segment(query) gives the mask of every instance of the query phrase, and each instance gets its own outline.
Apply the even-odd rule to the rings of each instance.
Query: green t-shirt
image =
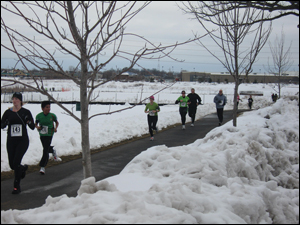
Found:
[[[188,107],[188,104],[187,104],[189,100],[189,97],[186,96],[184,99],[181,95],[177,100],[179,102],[179,106],[182,107]],[[181,101],[182,99],[182,103]]]
[[[148,103],[146,106],[145,111],[148,111],[149,108],[149,115],[152,116],[157,116],[157,112],[153,113],[155,112],[152,112],[152,110],[160,110],[160,108],[157,103],[153,102],[152,106],[151,103]]]
[[[54,132],[54,122],[58,121],[57,120],[57,118],[55,114],[51,113],[49,113],[46,115],[42,112],[36,115],[36,121],[37,125],[39,122],[39,126],[42,126],[42,129],[40,130],[39,131],[40,136],[53,136]]]

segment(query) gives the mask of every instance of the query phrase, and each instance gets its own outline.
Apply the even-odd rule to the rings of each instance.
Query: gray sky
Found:
[[[193,38],[193,32],[202,35],[205,33],[198,22],[190,19],[191,15],[186,15],[179,9],[174,1],[163,2],[159,1],[154,1],[143,10],[131,21],[126,26],[126,32],[130,32],[138,34],[157,44],[168,45],[178,42],[182,42],[187,40]],[[141,60],[137,63],[145,68],[149,69],[153,68],[166,71],[180,72],[181,70],[207,72],[225,72],[225,68],[212,56],[206,50],[195,43],[191,43],[183,46],[179,46],[172,52],[171,56],[180,60],[184,60],[184,62],[176,62],[169,58],[165,58],[158,60]],[[274,42],[277,34],[280,38],[282,28],[285,34],[285,44],[287,48],[292,40],[291,54],[294,62],[289,71],[299,71],[299,28],[296,27],[299,23],[299,18],[295,16],[287,16],[273,21],[273,32],[268,40]],[[266,72],[266,68],[268,63],[268,57],[271,63],[271,55],[268,42],[260,53],[257,61],[253,67],[253,72],[261,73]],[[1,68],[12,68],[16,61],[16,57],[12,55],[6,50],[1,47]],[[135,49],[143,47],[145,43],[141,40],[126,38],[122,46],[123,50],[130,49]],[[63,63],[63,68],[67,70],[71,66],[76,65],[75,61],[70,59],[70,57],[61,55],[59,58]],[[105,69],[126,67],[128,63],[118,59],[106,66]],[[202,42],[211,49],[221,55],[222,51],[208,38],[203,38]],[[28,32],[24,27],[21,21],[15,20],[7,20],[15,29],[24,29],[24,32]],[[109,48],[101,57],[99,54],[99,62],[109,56]],[[1,43],[8,43],[7,40],[1,29]],[[32,32],[26,34],[33,37],[39,41],[39,37]],[[3,18],[6,16],[1,12]],[[32,69],[31,65],[28,69]],[[142,69],[137,66],[135,68]],[[45,38],[40,39],[45,41]]]

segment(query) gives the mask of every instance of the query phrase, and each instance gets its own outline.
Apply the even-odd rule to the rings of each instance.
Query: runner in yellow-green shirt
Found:
[[[152,142],[154,139],[153,134],[153,130],[155,130],[157,134],[157,128],[156,126],[158,119],[157,111],[158,113],[160,110],[160,108],[157,103],[154,102],[154,96],[151,96],[150,99],[150,103],[147,104],[145,109],[145,113],[148,113],[148,122],[149,132],[151,136],[150,139]]]
[[[178,104],[179,102],[179,110],[181,117],[182,124],[182,128],[183,130],[185,129],[186,115],[188,111],[188,105],[191,103],[189,97],[185,96],[186,93],[183,89],[182,93],[182,97],[181,95],[176,101],[175,104]]]

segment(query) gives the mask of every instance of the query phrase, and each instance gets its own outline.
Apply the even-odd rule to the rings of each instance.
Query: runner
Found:
[[[248,105],[251,111],[252,108],[252,106],[253,100],[251,94],[248,100]]]
[[[239,94],[237,94],[237,108],[238,110],[239,101],[243,102],[242,101],[242,98],[241,100]]]
[[[153,130],[155,130],[157,134],[157,128],[156,126],[158,119],[157,111],[158,113],[160,110],[160,108],[157,103],[154,102],[154,96],[151,96],[150,99],[150,103],[147,104],[145,109],[145,113],[148,113],[147,119],[148,117],[148,122],[149,132],[151,136],[150,139],[152,142],[154,139],[153,134]]]
[[[193,88],[192,87],[190,95],[189,93],[188,96],[191,102],[188,107],[189,107],[188,110],[189,116],[190,116],[192,121],[191,126],[194,126],[194,123],[197,110],[197,107],[200,103],[201,105],[201,99],[199,95],[195,93],[195,89]]]
[[[214,97],[214,102],[216,105],[217,113],[219,121],[219,125],[220,127],[223,121],[223,114],[224,106],[226,105],[227,101],[227,99],[225,95],[223,95],[223,91],[220,89],[218,94]]]
[[[48,162],[49,158],[49,153],[53,153],[54,161],[61,161],[61,160],[57,155],[56,151],[51,144],[52,139],[54,134],[57,130],[59,123],[55,114],[51,113],[50,112],[50,101],[43,101],[41,104],[42,112],[37,115],[36,118],[35,126],[39,132],[40,136],[40,138],[43,148],[43,155],[41,159],[39,164],[41,168],[40,171],[41,175],[45,174],[45,168]],[[54,125],[54,121],[55,123],[55,128]]]
[[[3,129],[8,125],[7,136],[7,151],[10,168],[14,171],[14,186],[12,194],[19,194],[21,191],[20,184],[20,180],[24,178],[26,174],[26,170],[28,169],[28,165],[21,165],[22,159],[28,148],[29,144],[29,141],[26,124],[33,130],[35,129],[33,118],[31,113],[29,110],[22,107],[23,104],[22,99],[22,94],[18,92],[15,92],[12,97],[13,107],[6,110],[3,115],[1,121],[1,128]]]
[[[179,110],[181,117],[182,124],[182,128],[183,130],[185,129],[186,115],[188,111],[188,106],[190,103],[189,97],[185,96],[185,91],[182,91],[182,96],[181,96],[176,100],[175,104],[181,103],[179,105]]]

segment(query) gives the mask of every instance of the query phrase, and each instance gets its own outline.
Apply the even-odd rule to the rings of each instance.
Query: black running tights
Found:
[[[196,107],[189,107],[188,112],[189,116],[191,117],[192,123],[194,123],[197,109]]]
[[[26,137],[18,138],[7,138],[7,145],[6,143],[9,163],[11,169],[14,170],[14,177],[15,175],[14,183],[14,187],[19,189],[21,177],[23,167],[21,164],[22,159],[28,148],[29,144],[29,140],[27,136]]]
[[[148,122],[149,132],[152,138],[153,136],[153,130],[156,130],[157,129],[156,126],[158,120],[158,116],[152,116],[148,115]]]
[[[217,113],[220,124],[221,123],[223,122],[223,108],[217,108]]]
[[[54,136],[40,136],[40,138],[43,148],[43,155],[41,159],[39,164],[41,168],[42,167],[45,167],[47,165],[49,158],[49,153],[53,153],[53,146],[49,146],[51,145],[52,137]]]
[[[186,116],[188,108],[186,107],[180,107],[179,110],[181,117],[182,125],[185,125],[186,120]]]

